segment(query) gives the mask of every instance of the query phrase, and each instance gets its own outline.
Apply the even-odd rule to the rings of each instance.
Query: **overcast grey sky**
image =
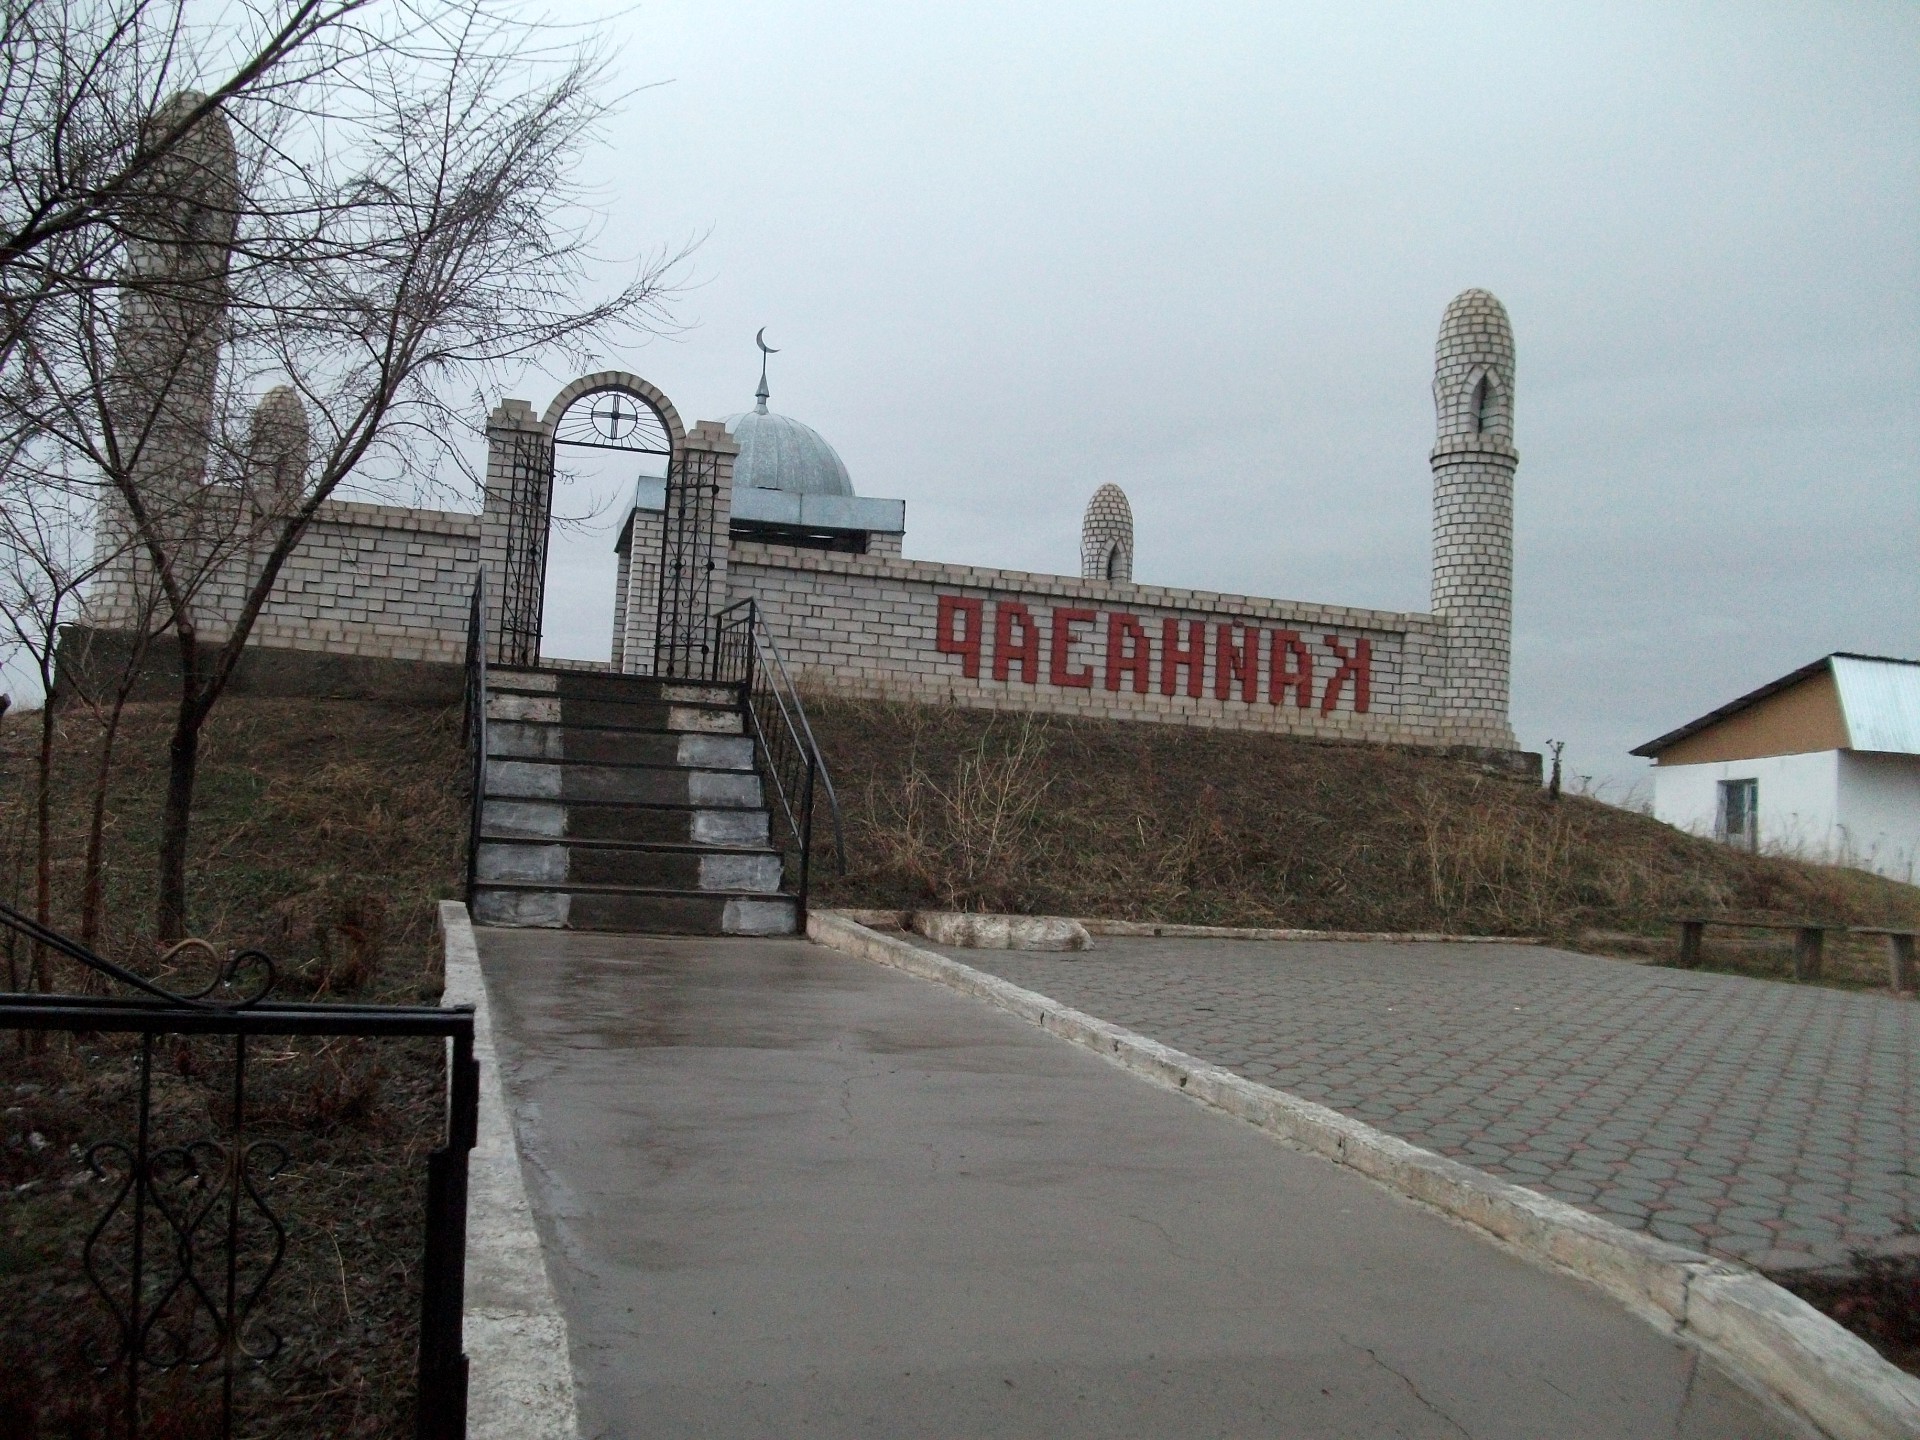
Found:
[[[841,450],[861,494],[906,498],[909,556],[1074,572],[1081,507],[1100,481],[1122,484],[1136,510],[1138,580],[1415,611],[1427,609],[1431,345],[1446,300],[1469,285],[1491,288],[1509,307],[1519,350],[1515,729],[1527,748],[1565,737],[1570,771],[1631,783],[1630,746],[1833,648],[1920,656],[1920,5],[1542,4],[741,4],[653,0],[618,23],[621,81],[638,86],[599,165],[609,245],[635,251],[704,234],[679,311],[687,333],[618,358],[663,387],[691,422],[750,406],[759,325],[775,345],[773,407],[814,425]],[[550,649],[604,656],[610,599],[593,573],[605,536],[561,548],[568,576],[550,598]]]

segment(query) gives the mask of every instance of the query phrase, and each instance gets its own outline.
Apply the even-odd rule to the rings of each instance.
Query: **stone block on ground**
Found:
[[[1078,920],[1062,917],[946,912],[914,912],[910,928],[936,944],[965,948],[1057,952],[1078,952],[1090,947],[1090,934]]]

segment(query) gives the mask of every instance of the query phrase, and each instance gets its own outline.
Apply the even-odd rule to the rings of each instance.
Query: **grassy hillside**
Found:
[[[309,990],[327,986],[326,968],[374,956],[407,972],[387,975],[388,987],[411,992],[430,953],[433,897],[457,895],[464,868],[467,783],[456,712],[358,702],[232,697],[216,710],[203,742],[189,878],[193,930],[226,943],[259,945],[300,973],[290,983]],[[107,946],[112,951],[136,949],[151,931],[156,840],[171,706],[130,704],[119,743],[106,832]],[[97,727],[78,711],[61,716],[55,795],[55,924],[75,926]],[[13,712],[0,723],[0,889],[19,907],[31,909],[31,767],[40,716]]]
[[[808,709],[838,785],[846,820],[850,874],[839,880],[821,866],[824,901],[882,907],[947,906],[1228,925],[1535,934],[1598,948],[1636,948],[1636,937],[1668,936],[1661,917],[1696,912],[1827,919],[1861,924],[1920,923],[1920,890],[1854,871],[1748,854],[1682,834],[1647,817],[1577,796],[1550,801],[1541,788],[1429,753],[1307,742],[1248,733],[1003,715],[947,707],[818,699]],[[1715,935],[1711,952],[1764,969],[1785,966],[1785,940],[1736,947]],[[1851,941],[1833,959],[1834,973],[1880,982],[1878,949]]]
[[[261,945],[281,966],[279,997],[414,1002],[439,996],[431,899],[459,893],[467,812],[457,716],[407,707],[235,698],[222,705],[207,734],[191,869],[193,930],[220,946]],[[288,1254],[269,1294],[265,1317],[286,1345],[267,1371],[240,1386],[241,1434],[381,1437],[410,1435],[425,1154],[442,1128],[442,1062],[438,1043],[314,1039],[254,1043],[249,1071],[249,1136],[285,1146],[289,1162],[266,1188],[288,1231]],[[132,1133],[132,1045],[123,1037],[57,1035],[37,1049],[17,1035],[0,1035],[0,1294],[0,1343],[14,1360],[0,1376],[0,1435],[61,1437],[120,1433],[81,1347],[103,1340],[104,1309],[83,1280],[75,1259],[110,1190],[82,1162],[90,1143]],[[132,706],[108,813],[106,953],[158,975],[151,936],[155,831],[170,713],[165,705]],[[224,1133],[230,1056],[226,1041],[164,1041],[153,1075],[160,1144]],[[75,928],[95,727],[82,713],[63,716],[55,809],[55,923]],[[12,904],[31,911],[31,761],[40,716],[12,713],[0,726],[0,883]],[[187,1437],[212,1434],[203,1383],[156,1384],[147,1434]],[[56,961],[57,988],[97,988],[76,966]],[[30,957],[9,946],[8,969],[19,977]]]

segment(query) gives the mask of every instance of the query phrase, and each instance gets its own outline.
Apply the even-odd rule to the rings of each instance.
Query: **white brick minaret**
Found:
[[[1457,296],[1445,310],[1438,338],[1433,387],[1438,433],[1431,457],[1434,488],[1432,611],[1447,626],[1445,674],[1440,688],[1442,723],[1456,743],[1512,748],[1515,744],[1509,717],[1512,621],[1513,489],[1518,457],[1513,441],[1514,345],[1509,319],[1499,300],[1484,290],[1470,289]]]

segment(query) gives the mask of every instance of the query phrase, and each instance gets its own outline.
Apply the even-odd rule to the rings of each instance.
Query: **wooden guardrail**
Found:
[[[1887,943],[1889,986],[1896,994],[1911,992],[1915,987],[1915,948],[1920,929],[1892,927],[1849,926],[1841,923],[1804,920],[1753,920],[1714,916],[1672,917],[1669,922],[1679,926],[1679,950],[1677,962],[1680,968],[1696,968],[1700,965],[1706,926],[1792,932],[1795,936],[1793,976],[1796,981],[1817,981],[1823,973],[1826,935],[1831,932],[1881,936]]]

